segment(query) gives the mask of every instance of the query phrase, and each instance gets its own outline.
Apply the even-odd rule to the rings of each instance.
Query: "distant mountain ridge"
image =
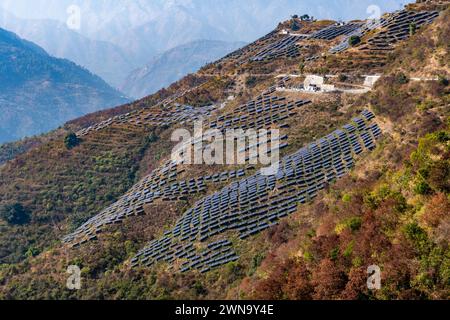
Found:
[[[207,40],[198,40],[174,48],[164,53],[153,58],[145,67],[135,70],[129,75],[121,89],[125,93],[136,98],[141,98],[153,93],[163,88],[180,79],[187,74],[198,71],[203,65],[216,60],[245,45],[245,42],[230,42]]]
[[[91,39],[75,31],[71,30],[63,23],[56,20],[30,20],[18,18],[0,8],[0,26],[17,34],[21,37],[32,41],[45,49],[50,54],[56,57],[68,59],[88,69],[101,77],[112,86],[119,87],[123,80],[129,73],[133,69],[141,65],[138,60],[137,64],[133,64],[133,60],[121,47],[109,42]]]
[[[294,0],[217,0],[213,1],[195,0],[114,0],[89,1],[81,0],[35,0],[31,3],[27,0],[3,0],[0,6],[18,16],[28,19],[52,19],[64,22],[67,20],[67,8],[72,5],[79,6],[82,16],[81,33],[94,39],[114,42],[119,45],[137,28],[141,28],[146,25],[154,25],[156,28],[147,28],[147,35],[157,35],[158,40],[164,38],[164,44],[172,35],[171,30],[192,30],[190,38],[184,39],[183,43],[201,39],[208,39],[196,33],[211,30],[215,33],[221,33],[225,38],[214,38],[214,40],[235,41],[250,41],[270,31],[273,27],[273,21],[280,21],[288,18],[293,14],[309,14],[321,19],[359,19],[368,18],[371,13],[366,12],[370,5],[377,5],[382,12],[391,11],[401,8],[401,4],[412,1],[388,0],[317,0],[312,7],[310,2]],[[173,46],[159,48],[160,52],[169,49]],[[198,25],[203,25],[203,29],[194,29]],[[150,41],[147,45],[153,45]],[[177,42],[175,46],[182,44]]]
[[[0,143],[14,140],[48,131],[59,126],[68,120],[81,115],[128,102],[127,98],[118,91],[112,88],[100,78],[83,68],[68,60],[55,58],[49,55],[45,50],[31,42],[20,38],[13,33],[0,28]]]

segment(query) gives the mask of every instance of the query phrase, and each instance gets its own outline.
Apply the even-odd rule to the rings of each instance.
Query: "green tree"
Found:
[[[445,77],[441,75],[439,75],[438,80],[439,84],[443,86],[448,86],[449,84],[449,80]]]
[[[307,14],[305,14],[301,16],[301,20],[303,21],[311,19],[309,18],[311,17]]]
[[[64,142],[64,143],[67,149],[69,150],[75,147],[80,144],[80,139],[77,137],[75,133],[70,133],[65,137]]]
[[[396,79],[397,83],[402,84],[407,84],[409,82],[409,78],[402,72],[401,72],[396,75]]]
[[[343,74],[340,74],[339,76],[339,80],[340,82],[344,82],[348,79],[347,75]]]
[[[427,182],[423,180],[421,180],[415,185],[414,190],[417,194],[424,195],[429,194],[431,191],[431,189]]]
[[[193,287],[196,294],[199,296],[207,294],[207,291],[200,281],[196,281]]]
[[[416,32],[416,30],[417,28],[415,23],[410,23],[409,26],[409,30],[410,36],[413,36]]]
[[[248,76],[250,77],[247,77],[245,83],[247,87],[251,88],[255,87],[257,81],[256,77],[252,76]]]
[[[3,206],[0,210],[0,218],[7,222],[8,224],[15,225],[21,225],[25,224],[29,222],[31,218],[30,212],[26,209],[19,203],[14,203],[16,204],[10,204]]]
[[[40,250],[38,248],[34,247],[31,247],[27,250],[26,255],[29,259],[30,258],[34,257],[40,254]]]
[[[290,27],[292,31],[296,31],[300,30],[300,26],[298,25],[297,21],[293,19],[291,22],[291,26]]]
[[[361,38],[359,36],[353,35],[355,36],[351,36],[348,41],[351,46],[355,46],[361,42]]]
[[[298,66],[299,68],[300,73],[303,74],[305,69],[305,65],[304,61],[301,61]]]

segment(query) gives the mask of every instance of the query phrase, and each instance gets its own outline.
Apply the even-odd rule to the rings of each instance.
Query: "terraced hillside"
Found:
[[[5,219],[0,226],[0,298],[189,299],[358,299],[447,298],[450,273],[448,241],[450,203],[449,128],[449,67],[448,62],[449,8],[441,2],[429,8],[423,2],[399,12],[385,15],[380,21],[353,21],[342,24],[326,21],[294,21],[299,30],[288,30],[293,21],[283,22],[270,34],[179,81],[167,89],[131,104],[77,119],[67,124],[63,130],[76,132],[76,144],[68,148],[61,136],[48,139],[0,167],[1,206],[20,203],[30,220],[16,225]],[[244,162],[221,165],[190,164],[170,156],[176,143],[170,140],[175,129],[192,129],[194,120],[202,120],[202,130],[219,133],[235,130],[265,130],[269,137],[264,143],[244,136],[245,146],[238,151]],[[280,90],[308,75],[326,75],[343,85],[354,86],[360,75],[381,75],[380,80],[366,93],[336,91]],[[375,263],[383,271],[383,288],[378,291],[368,291],[366,284],[366,268]],[[182,146],[183,150],[200,150],[204,155],[210,152],[211,136],[199,136],[194,133]],[[83,278],[81,290],[73,291],[65,288],[68,265],[80,266]],[[273,173],[265,175],[263,158],[280,151]],[[252,143],[258,146],[259,154],[251,154]],[[381,44],[385,49],[382,53],[373,49]]]

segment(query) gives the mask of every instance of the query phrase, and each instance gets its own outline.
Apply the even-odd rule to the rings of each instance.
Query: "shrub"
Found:
[[[307,232],[307,236],[310,238],[314,238],[316,235],[316,231],[313,229],[312,229]]]
[[[196,281],[193,287],[196,294],[197,295],[203,295],[207,294],[207,290],[204,287],[200,281]]]
[[[409,82],[409,78],[403,73],[401,72],[396,75],[396,82],[399,84],[407,84]]]
[[[347,246],[344,251],[343,254],[343,256],[347,258],[351,257],[351,256],[353,252],[354,245],[355,243],[353,239]]]
[[[414,191],[418,194],[423,195],[429,194],[431,190],[431,189],[427,182],[422,180],[415,185]]]
[[[438,142],[442,143],[446,143],[446,142],[450,141],[450,134],[448,132],[444,131],[440,131],[436,133],[435,134],[435,138],[436,138]]]
[[[335,231],[337,234],[341,234],[345,229],[349,229],[353,232],[358,231],[360,228],[362,224],[362,219],[359,217],[354,217],[346,219],[345,220],[337,225],[336,224]]]
[[[340,82],[344,82],[348,79],[347,75],[343,74],[340,74],[339,76],[339,80]]]
[[[249,272],[248,273],[249,275],[253,275],[254,273],[261,264],[261,263],[265,257],[264,254],[260,253],[259,253],[254,256],[253,256]]]
[[[428,180],[430,186],[437,191],[448,192],[450,191],[450,161],[438,161],[431,166],[429,175]]]
[[[408,240],[410,240],[414,245],[417,250],[422,253],[428,249],[429,244],[427,235],[424,229],[423,229],[415,222],[408,224],[404,227],[404,232]]]
[[[450,201],[444,193],[439,193],[434,196],[426,206],[422,218],[426,225],[433,228],[437,228],[446,217],[446,216],[450,210]]]
[[[15,225],[21,225],[25,224],[29,222],[31,217],[30,212],[26,209],[19,203],[15,203],[15,204],[6,205],[0,209],[0,218],[7,222],[8,224]]]
[[[440,85],[444,86],[448,86],[449,84],[449,80],[445,77],[441,75],[438,77],[438,81]]]
[[[305,64],[304,62],[300,62],[298,66],[299,68],[300,73],[303,74],[305,69]]]
[[[149,143],[153,143],[157,141],[158,141],[158,136],[156,134],[152,133],[147,137],[147,142]]]
[[[337,259],[339,256],[339,247],[335,247],[337,248],[332,249],[329,255],[331,260],[333,261],[337,260]]]
[[[40,254],[40,250],[39,249],[34,247],[31,247],[27,250],[26,255],[26,256],[30,258],[33,257],[34,257]]]
[[[70,133],[67,135],[66,136],[64,140],[64,143],[67,149],[69,150],[75,147],[80,144],[80,139],[77,137],[75,133]]]
[[[239,263],[235,262],[231,262],[226,265],[225,277],[228,279],[228,282],[231,283],[241,278],[245,275],[243,267]]]
[[[361,42],[361,38],[358,36],[351,36],[349,39],[349,45],[351,46],[355,46]]]
[[[300,30],[300,26],[298,24],[295,20],[292,20],[291,25],[290,27],[292,31],[296,31]]]
[[[256,77],[252,76],[249,77],[248,76],[245,83],[247,87],[251,88],[255,86],[257,81]]]
[[[350,194],[344,194],[342,198],[342,201],[346,203],[349,203],[350,202],[352,198]]]
[[[417,28],[415,23],[410,23],[409,26],[409,32],[412,37],[416,32],[416,30]]]
[[[365,205],[369,208],[373,210],[377,209],[381,202],[389,196],[392,192],[390,188],[387,184],[384,184],[380,186],[375,190],[371,192],[366,194],[363,199]]]
[[[355,267],[360,267],[363,263],[362,258],[357,256],[358,257],[353,258],[352,261],[352,266]]]
[[[309,20],[310,18],[311,17],[307,14],[305,14],[300,17],[302,21],[303,20]]]
[[[421,111],[425,111],[430,109],[433,108],[434,104],[435,103],[431,100],[426,100],[417,104],[417,109]]]
[[[348,224],[349,228],[353,231],[356,231],[360,229],[362,223],[362,219],[359,217],[354,217],[350,219],[349,218]]]

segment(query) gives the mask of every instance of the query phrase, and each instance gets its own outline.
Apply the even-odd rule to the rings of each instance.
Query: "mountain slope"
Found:
[[[291,35],[274,32],[217,62],[155,94],[123,107],[96,113],[70,122],[82,142],[74,148],[66,149],[63,138],[57,136],[4,164],[0,169],[0,299],[388,299],[448,299],[450,277],[449,217],[450,139],[449,87],[450,69],[448,58],[450,1],[432,6],[429,0],[388,16],[385,25],[363,33],[360,44],[336,53],[329,52],[346,37],[318,40],[317,33],[341,32],[344,26],[330,25],[330,21],[298,22],[309,37],[294,42],[301,50],[280,50],[280,41],[292,43]],[[281,162],[276,175],[264,176],[257,170],[264,165],[190,165],[171,162],[172,136],[175,129],[191,129],[192,121],[203,117],[204,128],[216,131],[239,128],[279,129],[282,136]],[[325,80],[343,90],[335,92],[302,92],[298,86],[309,73],[333,75]],[[82,289],[71,291],[65,287],[68,265],[77,265],[82,271]],[[362,93],[346,92],[345,88],[361,87],[361,74],[383,74],[371,91]],[[381,271],[381,290],[369,290],[367,269],[375,264]],[[434,18],[409,33],[410,22],[425,16]],[[11,211],[19,218],[28,213],[27,221],[17,225]],[[379,40],[387,31],[402,38]],[[366,50],[374,42],[385,50]],[[440,12],[415,12],[440,8]],[[293,22],[287,20],[276,31]]]
[[[0,28],[0,121],[1,125],[0,134],[0,142],[13,140],[51,130],[68,120],[103,108],[125,103],[127,100],[117,91],[108,86],[103,80],[86,70],[67,60],[54,58],[48,55],[43,49],[32,43],[21,39],[11,32]]]
[[[145,67],[133,71],[127,78],[121,90],[125,93],[136,98],[140,98],[153,93],[163,88],[180,79],[187,74],[195,72],[207,63],[214,61],[241,47],[245,43],[230,43],[221,41],[203,40],[199,40],[179,46],[153,58]]]

